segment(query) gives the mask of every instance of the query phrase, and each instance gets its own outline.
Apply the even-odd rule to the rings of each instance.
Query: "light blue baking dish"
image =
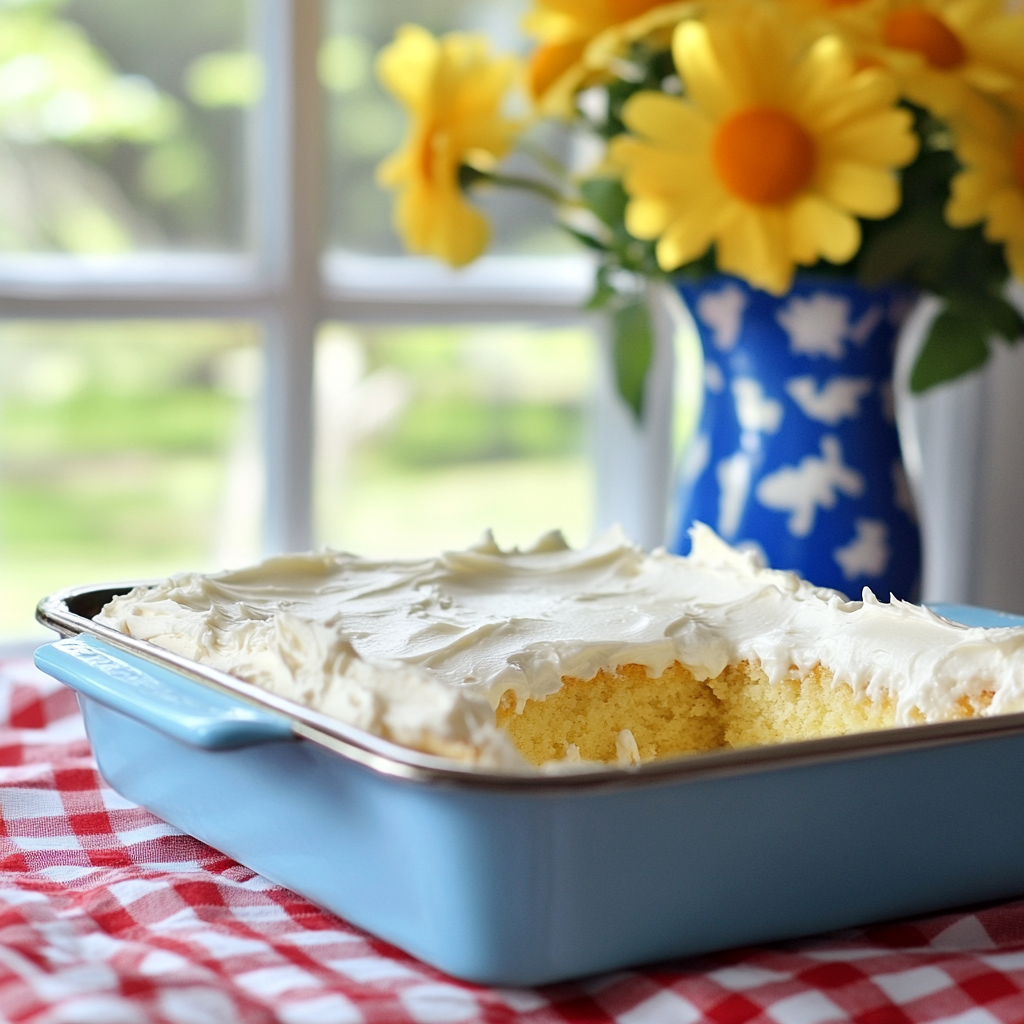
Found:
[[[99,626],[90,619],[108,598],[127,586],[62,591],[40,603],[39,618],[66,638],[38,649],[38,667],[77,690],[101,773],[118,792],[253,869],[456,977],[505,986],[532,985],[732,946],[774,940],[1024,893],[1024,714],[884,731],[555,777],[499,775],[400,748],[224,675]],[[941,614],[976,625],[1024,624],[1024,619],[966,607],[940,606]]]

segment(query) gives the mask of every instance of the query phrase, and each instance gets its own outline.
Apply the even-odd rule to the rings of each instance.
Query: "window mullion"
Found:
[[[307,548],[312,544],[313,356],[315,334],[321,315],[320,263],[324,210],[322,99],[317,74],[317,56],[322,30],[322,0],[265,0],[261,6],[260,41],[266,68],[266,86],[253,168],[258,175],[253,198],[259,220],[255,239],[273,295],[273,312],[264,319],[266,357],[264,435],[266,482],[265,546],[268,552]]]

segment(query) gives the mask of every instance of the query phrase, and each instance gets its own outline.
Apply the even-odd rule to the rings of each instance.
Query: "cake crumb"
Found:
[[[639,765],[641,761],[638,745],[630,729],[626,728],[620,731],[616,737],[616,749],[618,764],[622,766]]]

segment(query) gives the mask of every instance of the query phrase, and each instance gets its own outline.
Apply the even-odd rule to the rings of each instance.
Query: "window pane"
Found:
[[[256,410],[262,362],[256,329],[248,324],[185,322],[55,323],[5,322],[0,329],[0,634],[26,634],[32,630],[35,603],[48,592],[69,585],[161,575],[175,571],[245,563],[258,555],[262,489]]]
[[[239,248],[244,242],[244,110],[259,94],[259,66],[247,48],[247,0],[22,0],[0,6],[0,252],[116,253],[143,250]]]
[[[571,544],[584,544],[591,533],[593,480],[588,452],[588,415],[595,358],[595,339],[583,328],[533,329],[518,325],[387,329],[332,324],[321,331],[316,353],[317,423],[316,490],[319,540],[332,546],[372,555],[426,554],[475,542],[486,527],[494,529],[498,543],[527,545],[552,528],[561,528]]]
[[[401,253],[401,245],[391,226],[391,196],[375,182],[375,166],[401,143],[406,119],[397,102],[378,85],[372,68],[377,51],[393,38],[396,27],[412,21],[438,34],[453,30],[484,31],[496,52],[525,52],[529,41],[518,31],[523,5],[505,0],[380,0],[372,4],[356,0],[328,0],[325,39],[320,62],[321,79],[327,91],[328,137],[330,165],[329,245],[378,256]],[[474,201],[487,211],[493,230],[492,253],[545,253],[578,251],[566,234],[554,226],[551,208],[543,201],[526,193],[503,190],[474,194]],[[531,138],[535,145],[561,156],[568,141],[548,126]],[[518,155],[503,166],[511,173],[538,174],[538,167]]]

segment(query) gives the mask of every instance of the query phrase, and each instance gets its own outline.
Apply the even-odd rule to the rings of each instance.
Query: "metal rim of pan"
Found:
[[[626,767],[572,767],[548,773],[532,769],[523,772],[499,771],[413,750],[376,736],[215,669],[200,664],[100,624],[74,610],[82,605],[99,609],[111,597],[142,585],[153,585],[157,581],[145,580],[69,587],[46,597],[37,606],[37,621],[65,637],[85,635],[263,709],[287,717],[295,736],[319,745],[380,774],[412,782],[553,795],[575,792],[607,791],[668,784],[889,754],[1024,733],[1024,711],[941,723],[911,725],[824,738],[666,758]]]

